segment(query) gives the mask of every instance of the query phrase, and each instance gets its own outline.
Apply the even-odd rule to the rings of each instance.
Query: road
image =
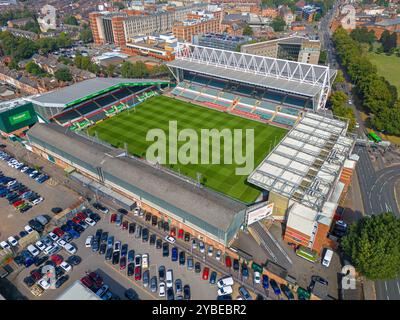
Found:
[[[400,217],[399,207],[396,201],[395,192],[395,184],[400,178],[400,165],[390,167],[377,171],[374,169],[367,146],[356,146],[353,152],[361,156],[356,168],[364,209],[364,215],[371,215],[387,211],[390,211]],[[325,16],[320,25],[320,35],[322,46],[327,52],[327,59],[328,65],[334,68],[340,67],[336,61],[333,53],[334,51],[329,28],[330,22],[339,3],[336,3],[333,10]],[[400,279],[385,281],[375,281],[376,295],[378,300],[400,300]],[[360,125],[356,133],[361,138],[366,138],[365,135],[366,130],[359,111],[356,107],[357,102],[356,98],[351,106],[355,112],[357,121]],[[353,100],[350,88],[345,84],[341,89]],[[344,72],[345,79],[350,83],[349,79],[346,73]]]
[[[400,165],[395,166],[376,171],[374,169],[366,147],[357,146],[354,151],[361,157],[356,168],[363,200],[364,210],[366,215],[371,215],[386,211],[390,211],[400,217],[400,214],[395,195],[395,184],[398,179],[400,179]],[[376,295],[378,300],[400,300],[400,278],[384,281],[376,281],[375,283]]]

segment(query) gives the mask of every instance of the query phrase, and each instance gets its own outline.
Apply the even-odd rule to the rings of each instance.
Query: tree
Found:
[[[64,25],[65,24],[78,26],[79,24],[76,18],[72,15],[70,15],[66,16],[63,20]]]
[[[335,77],[334,84],[342,84],[346,82],[343,74],[343,71],[339,69],[337,72],[336,79]]]
[[[324,65],[326,62],[327,58],[327,54],[326,50],[321,50],[320,53],[319,60],[318,64]]]
[[[252,36],[253,34],[253,30],[247,23],[243,30],[243,35],[248,36]]]
[[[282,17],[278,16],[279,17],[274,18],[271,24],[272,27],[275,32],[280,32],[285,30],[286,24]]]
[[[400,220],[395,217],[392,213],[388,212],[366,217],[351,225],[348,234],[342,238],[341,244],[345,253],[350,256],[354,265],[358,271],[369,279],[373,280],[382,279],[391,279],[397,277],[400,272]]]
[[[45,73],[37,64],[32,61],[31,61],[27,63],[25,67],[25,70],[31,74],[37,76],[44,76],[45,74]]]
[[[89,43],[93,42],[93,36],[92,32],[90,28],[87,24],[85,24],[80,34],[80,40],[84,42],[85,43]]]
[[[72,80],[72,76],[68,68],[61,68],[57,70],[54,75],[55,75],[55,78],[60,81],[70,81]]]
[[[380,39],[384,52],[388,53],[395,49],[397,45],[397,37],[395,32],[391,33],[387,30],[385,30],[382,34]]]
[[[368,30],[366,27],[362,27],[360,28],[356,28],[352,30],[350,34],[351,38],[358,42],[363,43],[373,44],[376,40],[375,34],[373,30],[369,31]]]
[[[106,69],[105,71],[108,77],[112,77],[114,75],[115,69],[115,65],[113,64],[109,64]]]

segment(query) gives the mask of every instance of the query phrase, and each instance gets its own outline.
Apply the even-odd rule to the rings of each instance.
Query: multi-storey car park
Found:
[[[27,142],[34,152],[71,172],[71,177],[111,198],[122,207],[130,210],[136,201],[140,206],[163,220],[224,251],[228,249],[241,227],[247,227],[266,216],[281,221],[285,227],[285,239],[319,252],[323,247],[334,245],[328,234],[339,199],[345,186],[342,175],[353,149],[353,140],[347,134],[347,122],[321,115],[319,111],[324,109],[335,72],[327,67],[184,44],[180,46],[176,59],[168,63],[177,81],[129,79],[91,79],[59,90],[28,98],[42,123],[35,124],[27,133]],[[137,150],[141,140],[133,128],[152,121],[164,122],[172,119],[179,108],[179,114],[196,123],[190,118],[209,119],[221,117],[220,123],[259,127],[266,132],[281,132],[274,136],[265,135],[265,142],[257,145],[258,158],[254,172],[240,182],[221,179],[219,187],[172,167],[148,163]],[[254,198],[244,200],[229,193],[230,185],[236,183],[250,186],[258,192]],[[222,167],[212,174],[218,174],[224,171]]]

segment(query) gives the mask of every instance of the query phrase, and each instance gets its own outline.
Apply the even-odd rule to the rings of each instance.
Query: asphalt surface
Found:
[[[361,189],[365,214],[370,215],[378,214],[382,212],[389,211],[400,217],[400,214],[395,195],[395,184],[400,178],[400,165],[395,166],[376,171],[374,169],[366,147],[357,146],[354,151],[361,157],[356,168],[359,180],[360,189]],[[375,282],[376,295],[378,300],[400,300],[400,278],[390,280]]]
[[[377,171],[374,169],[367,147],[363,146],[356,146],[353,152],[361,156],[356,168],[361,192],[365,215],[371,215],[383,212],[390,211],[400,217],[399,209],[395,195],[395,184],[400,178],[400,165],[390,167]],[[400,278],[392,280],[375,282],[376,296],[377,300],[400,300]],[[330,22],[333,14],[329,14],[321,21],[320,28],[322,46],[327,52],[327,58],[328,64],[332,67],[340,67],[337,63],[334,57],[334,51],[329,28]],[[351,107],[355,110],[356,118],[360,126],[357,131],[358,137],[364,140],[366,130],[360,114],[354,103]],[[348,87],[345,85],[342,89],[352,100],[352,95]],[[350,82],[345,72],[346,81]],[[337,3],[334,7],[336,9]]]

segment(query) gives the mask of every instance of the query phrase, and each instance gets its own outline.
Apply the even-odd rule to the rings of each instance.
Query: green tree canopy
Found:
[[[84,42],[85,43],[89,43],[93,42],[93,36],[92,32],[90,28],[87,24],[85,24],[80,34],[80,40]]]
[[[271,24],[271,26],[275,32],[280,32],[285,30],[286,24],[282,17],[278,16],[279,17],[274,18]]]
[[[26,64],[25,69],[26,71],[33,75],[38,76],[44,76],[46,74],[37,64],[32,61],[30,61]]]
[[[253,34],[253,29],[248,25],[246,25],[243,30],[243,35],[252,36]]]
[[[63,19],[63,23],[65,24],[78,26],[79,24],[79,23],[76,18],[76,17],[72,15],[68,15]]]
[[[57,70],[54,75],[55,75],[55,78],[60,81],[70,81],[72,80],[72,76],[68,68],[61,68]]]
[[[354,265],[359,272],[371,280],[384,279],[391,279],[400,275],[400,220],[391,213],[382,213],[382,214],[366,217],[351,225],[348,234],[342,238],[341,244],[346,254],[350,256]]]

